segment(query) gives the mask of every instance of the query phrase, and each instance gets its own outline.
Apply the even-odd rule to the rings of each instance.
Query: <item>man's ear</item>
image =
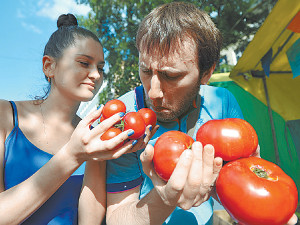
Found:
[[[207,84],[213,73],[215,69],[216,65],[216,63],[214,63],[212,67],[204,73],[201,79],[201,84],[203,85]]]
[[[51,78],[55,77],[54,76],[54,74],[55,66],[56,66],[55,61],[51,56],[45,55],[42,60],[43,64],[43,71],[46,77]]]

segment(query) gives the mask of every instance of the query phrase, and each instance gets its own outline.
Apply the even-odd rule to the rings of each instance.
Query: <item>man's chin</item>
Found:
[[[166,113],[156,112],[157,118],[158,121],[163,122],[167,122],[174,121],[176,118],[177,117],[172,114]]]

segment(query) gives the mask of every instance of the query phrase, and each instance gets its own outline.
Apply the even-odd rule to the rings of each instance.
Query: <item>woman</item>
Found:
[[[89,129],[94,121],[98,119],[101,113],[102,107],[81,120],[76,115],[80,102],[92,99],[102,85],[104,61],[103,49],[97,37],[92,32],[77,26],[77,19],[71,14],[59,16],[57,23],[58,28],[51,36],[45,47],[43,59],[43,71],[51,87],[47,97],[40,100],[12,102],[0,100],[0,166],[0,201],[0,224],[77,224],[77,211],[79,196],[83,206],[90,203],[95,211],[89,212],[87,207],[81,207],[79,218],[82,223],[92,224],[94,219],[98,222],[104,218],[106,201],[105,194],[105,165],[104,160],[115,158],[128,151],[132,151],[133,141],[129,141],[119,149],[112,150],[134,133],[131,129],[108,141],[101,141],[100,137],[102,133],[115,123],[119,121],[122,116],[117,114],[101,123],[93,129]],[[80,196],[86,160],[92,160],[87,163],[86,169],[90,171]],[[93,189],[97,189],[96,196],[92,194]],[[93,175],[93,180],[88,178]]]

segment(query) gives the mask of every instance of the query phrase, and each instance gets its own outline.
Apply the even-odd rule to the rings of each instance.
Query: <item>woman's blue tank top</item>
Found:
[[[50,160],[53,155],[41,150],[35,146],[27,139],[18,126],[17,108],[14,102],[10,102],[13,108],[14,127],[5,142],[4,175],[4,181],[5,189],[8,189],[24,181],[32,175]],[[84,164],[76,170],[72,175],[40,208],[21,224],[40,225],[64,225],[77,224],[78,208],[78,201],[82,184],[85,165]]]

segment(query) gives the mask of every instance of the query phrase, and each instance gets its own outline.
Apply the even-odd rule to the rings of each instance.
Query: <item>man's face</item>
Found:
[[[157,115],[159,121],[170,121],[179,117],[187,111],[198,93],[200,86],[200,72],[197,63],[195,45],[191,40],[187,40],[179,43],[174,52],[165,57],[160,55],[148,54],[145,52],[141,51],[139,57],[139,74],[145,90],[147,106],[154,110]]]

